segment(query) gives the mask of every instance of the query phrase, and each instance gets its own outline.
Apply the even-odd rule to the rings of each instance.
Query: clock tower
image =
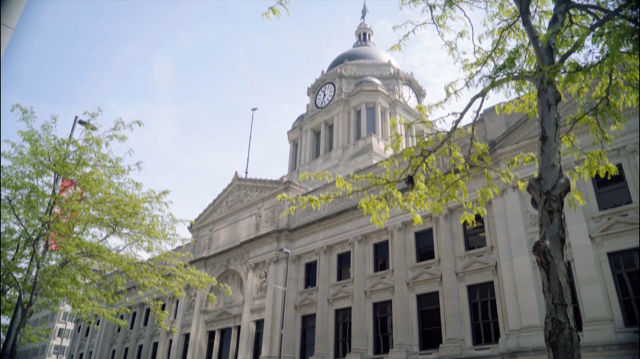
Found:
[[[355,31],[356,40],[352,48],[337,56],[307,90],[309,101],[306,112],[298,116],[288,134],[290,146],[288,177],[296,180],[302,172],[326,171],[346,175],[376,163],[392,154],[392,150],[387,147],[393,133],[399,133],[403,138],[403,147],[415,145],[417,137],[425,130],[413,122],[421,115],[414,109],[427,96],[425,91],[412,74],[402,71],[396,60],[388,53],[375,47],[373,28],[363,20]],[[391,126],[391,119],[403,120],[404,126],[397,120],[397,126]],[[305,183],[313,188],[320,184],[310,181]]]

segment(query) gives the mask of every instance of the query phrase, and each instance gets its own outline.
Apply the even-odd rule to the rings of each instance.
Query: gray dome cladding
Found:
[[[363,47],[358,47],[348,50],[341,54],[333,60],[327,69],[328,72],[342,64],[347,60],[350,62],[355,61],[370,61],[384,63],[391,62],[394,66],[399,68],[399,65],[393,57],[387,53],[374,47],[362,46]]]

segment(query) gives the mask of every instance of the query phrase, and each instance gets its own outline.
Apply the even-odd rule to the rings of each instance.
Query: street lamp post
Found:
[[[16,352],[18,343],[15,343],[15,340],[19,324],[22,319],[23,314],[22,309],[23,309],[24,301],[21,295],[18,295],[14,309],[5,338],[2,348],[0,358],[9,358],[12,352],[14,347]],[[82,120],[77,116],[75,116],[69,136],[66,149],[68,149],[75,130],[76,125],[78,124],[90,130],[96,130],[97,128],[87,121]],[[54,173],[54,184],[53,193],[58,190],[61,178],[57,173]],[[32,271],[30,265],[26,273],[25,283],[31,282]],[[52,206],[50,210],[54,210]]]
[[[290,254],[290,250],[285,248],[280,248],[278,252],[283,252],[287,254],[287,257],[284,287],[275,286],[284,291],[281,314],[281,323],[279,343],[279,359],[283,359],[283,340],[285,325],[284,327],[285,320],[286,302],[287,296],[288,280],[289,268]]]

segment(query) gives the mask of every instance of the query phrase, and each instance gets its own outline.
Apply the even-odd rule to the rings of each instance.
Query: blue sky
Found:
[[[17,129],[16,116],[10,112],[11,104],[18,103],[33,107],[41,119],[53,114],[59,115],[59,133],[67,134],[75,115],[100,107],[105,111],[100,123],[107,124],[117,118],[142,120],[146,125],[131,135],[128,145],[135,151],[134,158],[143,161],[145,170],[135,177],[150,188],[171,190],[172,210],[180,218],[192,220],[227,186],[235,171],[244,174],[252,107],[258,107],[255,117],[249,172],[249,177],[278,178],[286,174],[288,155],[287,131],[298,115],[304,112],[308,99],[305,91],[335,57],[352,47],[362,5],[362,1],[292,1],[290,8],[291,16],[271,21],[262,20],[261,15],[274,1],[28,1],[1,62],[1,139],[14,139]],[[431,30],[410,41],[404,53],[393,53],[404,71],[412,72],[427,91],[427,100],[436,100],[444,94],[443,85],[459,75]],[[408,19],[419,19],[419,13],[399,10],[397,1],[370,1],[367,21],[375,31],[373,39],[378,48],[388,49],[401,34],[392,32],[392,26]],[[187,236],[186,227],[179,230]]]

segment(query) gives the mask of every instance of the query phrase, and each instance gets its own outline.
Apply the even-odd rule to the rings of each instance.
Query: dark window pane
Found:
[[[420,332],[420,350],[437,349],[442,342],[442,336],[439,300],[439,292],[424,294],[417,297],[419,318],[418,324]]]
[[[218,359],[229,359],[230,350],[231,346],[231,342],[232,328],[227,328],[219,331],[220,339],[218,355]]]
[[[302,316],[301,335],[301,346],[300,359],[309,359],[314,354],[315,348],[315,314],[311,314],[313,315]]]
[[[261,353],[263,336],[264,320],[258,320],[255,324],[256,329],[255,330],[254,344],[253,355],[253,359],[259,359]]]
[[[601,211],[608,209],[613,208],[632,203],[632,199],[628,187],[625,174],[622,165],[618,164],[617,166],[618,170],[618,174],[610,178],[602,178],[597,176],[593,179],[594,191],[596,195],[598,206]]]
[[[150,359],[158,359],[157,356],[158,351],[158,347],[159,343],[154,341],[152,349],[152,353]],[[115,355],[115,351],[114,349],[114,353]]]
[[[145,313],[143,324],[145,327],[148,325],[148,322],[150,314],[150,308],[146,308]]]
[[[578,332],[582,332],[582,320],[576,288],[572,269],[571,264],[567,261],[567,267],[571,294],[573,313],[574,311],[574,324]]]
[[[374,355],[385,354],[393,347],[392,310],[391,306],[392,302],[387,300],[386,302],[374,303],[373,307],[374,325]]]
[[[416,261],[420,262],[436,258],[435,257],[435,253],[433,235],[433,229],[429,229],[424,231],[418,232],[415,233],[416,247]]]
[[[471,250],[484,247],[486,246],[486,240],[484,224],[484,219],[477,215],[475,218],[477,226],[473,227],[465,223],[463,226],[464,230],[465,244],[466,250]]]
[[[351,343],[351,308],[346,308],[342,309],[336,310],[335,315],[335,349],[334,358],[345,358],[350,351]]]
[[[339,281],[343,280],[350,279],[350,264],[351,256],[350,252],[346,252],[338,255],[338,271],[337,269],[338,276],[337,280]]]
[[[316,287],[317,269],[317,262],[315,261],[313,262],[307,263],[305,266],[305,288],[311,288]]]
[[[359,110],[357,111],[356,112],[356,140],[358,140],[362,137],[362,133],[361,128],[362,128],[361,123],[362,123],[361,118],[361,111]]]
[[[499,325],[497,314],[497,307],[493,282],[489,282],[468,287],[469,304],[471,315],[474,345],[494,344],[498,342],[500,336]]]
[[[142,355],[143,345],[139,345],[137,350],[136,359],[141,359]]]
[[[383,271],[389,269],[389,244],[388,240],[383,242],[377,243],[374,246],[374,272]]]
[[[640,321],[638,288],[640,285],[639,280],[639,272],[640,268],[639,259],[639,248],[613,253],[609,253],[609,258],[620,306],[626,327],[637,327]]]
[[[184,334],[183,339],[183,344],[182,359],[187,359],[187,353],[188,353],[190,337],[190,333],[186,333],[188,334]]]
[[[375,132],[375,108],[373,107],[367,107],[366,110],[367,132],[367,135],[376,133]]]
[[[129,330],[132,330],[135,324],[135,321],[137,313],[138,312],[134,312],[131,317],[131,319],[129,325]]]

